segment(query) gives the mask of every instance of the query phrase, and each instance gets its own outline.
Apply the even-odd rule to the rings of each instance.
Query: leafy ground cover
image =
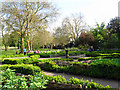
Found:
[[[25,76],[23,75],[18,76],[20,75],[18,75],[14,72],[12,72],[16,70],[12,70],[8,68],[7,70],[3,71],[0,72],[1,75],[2,73],[2,80],[0,82],[1,83],[0,88],[4,89],[9,88],[9,89],[13,89],[17,88],[15,89],[26,88],[31,89],[35,88],[42,89],[47,87],[43,85],[47,84],[48,80],[42,78],[42,74],[38,73],[40,74],[32,75]]]
[[[102,85],[100,84],[99,86],[99,83],[94,83],[92,80],[91,82],[87,80],[85,82],[83,79],[79,79],[75,78],[74,77],[69,79],[70,80],[66,80],[64,77],[58,76],[51,76],[40,73],[38,73],[34,75],[23,75],[13,72],[16,70],[12,70],[8,68],[6,71],[1,71],[0,73],[1,73],[3,78],[2,79],[0,82],[1,83],[0,88],[4,89],[5,88],[17,88],[15,89],[23,88],[34,89],[32,88],[36,89],[34,88],[41,89],[46,88],[46,86],[48,86],[47,88],[53,88],[49,86],[50,82],[52,82],[56,83],[57,86],[57,88],[60,84],[60,83],[64,84],[61,86],[65,86],[65,84],[71,85],[73,84],[79,86],[80,89],[91,88],[95,89],[102,88],[112,88],[108,86],[110,85],[108,85],[105,87]],[[59,84],[58,86],[57,84],[58,82]]]

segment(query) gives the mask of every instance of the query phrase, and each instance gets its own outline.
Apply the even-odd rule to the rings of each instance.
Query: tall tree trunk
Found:
[[[30,47],[29,40],[27,42],[28,47],[28,51],[30,51]]]
[[[43,48],[44,50],[44,46],[43,44]]]
[[[17,48],[17,43],[15,43],[15,47],[17,50],[16,46]]]
[[[30,51],[30,42],[29,44],[30,38],[28,30],[29,26],[28,20],[27,22],[27,29],[26,27],[27,35],[27,41],[28,51]]]
[[[18,45],[17,46],[19,50],[19,38],[18,40]]]
[[[32,41],[30,41],[30,49],[32,52]]]
[[[51,50],[53,48],[53,44],[51,44]]]
[[[5,51],[7,51],[8,47],[9,46],[5,45]]]
[[[24,50],[24,37],[22,35],[21,40],[21,53],[24,53],[23,48]]]

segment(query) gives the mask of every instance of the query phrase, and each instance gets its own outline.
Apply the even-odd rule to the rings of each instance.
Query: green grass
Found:
[[[16,54],[16,50],[19,54],[19,50],[14,48],[12,49],[8,49],[6,52],[3,48],[2,53],[2,55],[15,55]]]

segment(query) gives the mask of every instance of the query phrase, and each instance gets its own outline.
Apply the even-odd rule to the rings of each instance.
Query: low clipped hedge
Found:
[[[16,59],[6,58],[8,59],[3,59],[2,62],[2,64],[13,64],[11,65],[19,64],[23,64],[21,63],[28,64],[32,64],[36,61],[39,61],[35,58],[26,58],[20,59]]]
[[[120,53],[120,50],[103,50],[98,52],[103,53],[110,53],[108,54],[115,53]]]
[[[27,64],[19,64],[13,65],[5,64],[1,66],[0,66],[2,70],[6,70],[7,68],[14,69],[15,69],[15,72],[20,73],[27,75],[34,75],[36,73],[41,71],[40,67]]]
[[[90,60],[101,59],[103,57],[97,56],[99,57],[94,57],[82,58],[78,58],[78,61],[83,61]]]
[[[84,54],[88,57],[96,57],[100,55],[101,54],[96,51],[92,51],[94,52],[87,52]]]
[[[24,57],[26,55],[22,54],[18,54],[14,55],[2,55],[2,58],[6,58],[17,57]]]
[[[30,57],[34,55],[39,55],[39,57],[41,57],[41,58],[49,58],[51,54],[50,53],[36,53],[34,54],[34,53],[28,53],[27,55]],[[38,57],[38,56],[37,56]]]
[[[29,57],[35,59],[40,58],[40,55],[32,55]]]
[[[104,78],[113,79],[120,80],[120,66],[112,65],[108,65],[104,63],[105,64],[99,64],[101,63],[95,64],[89,64],[91,65],[87,64],[86,65],[84,64],[79,64],[75,63],[77,64],[73,64],[73,66],[69,67],[69,73],[74,74],[86,76],[88,76],[100,78]]]
[[[21,59],[4,59],[3,61],[2,59],[2,64],[14,64],[12,65],[17,64],[22,64],[23,62],[23,60]]]
[[[88,57],[99,57],[100,56],[104,58],[120,58],[120,53],[109,53],[109,54],[97,52],[98,51],[95,51],[91,52],[86,52],[85,56],[86,55]]]
[[[56,58],[52,59],[49,59],[53,61],[56,60],[67,61],[74,61],[74,59],[70,58],[69,59],[63,58]]]
[[[113,63],[113,61],[117,62],[117,60],[115,61],[116,60],[111,61],[105,60],[107,61],[94,62],[90,64],[86,63],[78,62],[71,62],[71,65],[67,66],[59,66],[55,63],[51,61],[49,61],[41,63],[36,64],[41,67],[41,69],[48,71],[58,72],[63,73],[63,72],[66,73],[79,75],[88,76],[100,78],[116,79],[120,80],[120,65],[116,63],[117,64]]]

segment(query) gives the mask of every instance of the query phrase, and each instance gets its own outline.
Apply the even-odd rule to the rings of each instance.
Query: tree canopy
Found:
[[[21,37],[21,50],[23,53],[24,45],[24,38],[27,32],[28,31],[32,29],[35,29],[40,30],[42,26],[47,25],[48,22],[53,21],[56,17],[56,16],[58,13],[56,7],[51,3],[46,1],[40,0],[38,1],[40,2],[3,2],[2,5],[2,10],[3,22],[7,25],[4,27],[9,27],[9,30],[12,31],[17,31],[17,32]],[[31,27],[32,24],[33,24],[35,25]]]

